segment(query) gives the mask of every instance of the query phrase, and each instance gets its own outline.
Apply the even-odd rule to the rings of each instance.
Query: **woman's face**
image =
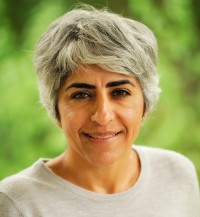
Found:
[[[68,157],[78,163],[102,166],[109,165],[115,162],[119,162],[128,156],[132,153],[131,146],[138,134],[142,120],[144,111],[144,101],[143,96],[139,82],[133,77],[113,72],[109,72],[96,66],[90,66],[84,69],[86,70],[81,69],[69,77],[65,82],[59,92],[58,101],[58,109],[60,116],[60,124],[65,135],[68,141]]]

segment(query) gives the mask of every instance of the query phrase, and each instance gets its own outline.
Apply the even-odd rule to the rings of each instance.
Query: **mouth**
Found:
[[[115,139],[117,138],[120,133],[121,132],[110,132],[108,133],[83,133],[85,137],[86,137],[92,141],[93,142],[100,143],[104,143],[111,142]]]

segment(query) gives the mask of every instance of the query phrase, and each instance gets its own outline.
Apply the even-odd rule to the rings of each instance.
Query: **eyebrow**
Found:
[[[91,89],[95,89],[96,87],[97,86],[85,83],[73,83],[71,84],[65,88],[65,91],[71,88],[80,88]]]
[[[71,88],[80,88],[81,90],[81,88],[85,89],[83,88],[88,89],[96,89],[96,87],[97,86],[86,83],[73,83],[71,84],[65,88],[65,91]],[[135,86],[136,85],[129,80],[127,79],[125,80],[123,80],[113,81],[106,84],[106,88],[110,87],[114,87],[126,84],[129,84],[133,86],[134,88]]]
[[[106,84],[106,87],[113,87],[122,85],[127,84],[129,84],[135,87],[135,86],[131,81],[127,79],[128,80],[121,80],[110,82]]]

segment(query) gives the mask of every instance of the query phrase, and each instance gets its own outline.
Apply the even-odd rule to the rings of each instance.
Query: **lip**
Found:
[[[95,143],[108,143],[112,142],[119,136],[120,132],[107,132],[103,133],[95,132],[93,133],[83,133],[84,136],[91,141]]]

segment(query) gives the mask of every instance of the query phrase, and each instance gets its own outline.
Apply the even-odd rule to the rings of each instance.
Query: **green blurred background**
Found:
[[[159,62],[158,69],[160,76],[160,85],[163,90],[157,109],[148,119],[144,124],[142,130],[136,143],[178,151],[191,159],[196,167],[200,178],[200,131],[199,127],[200,117],[200,68],[200,0],[103,0],[86,0],[81,2],[98,7],[107,6],[113,11],[138,20],[150,27],[154,31],[159,43]],[[0,0],[0,97],[1,101],[0,116],[0,179],[17,172],[30,165],[40,157],[54,157],[65,150],[66,143],[61,131],[47,115],[45,110],[41,106],[39,102],[36,79],[32,60],[36,42],[38,38],[51,22],[74,6],[78,2],[71,0],[41,0],[19,0],[15,2],[11,0]]]

